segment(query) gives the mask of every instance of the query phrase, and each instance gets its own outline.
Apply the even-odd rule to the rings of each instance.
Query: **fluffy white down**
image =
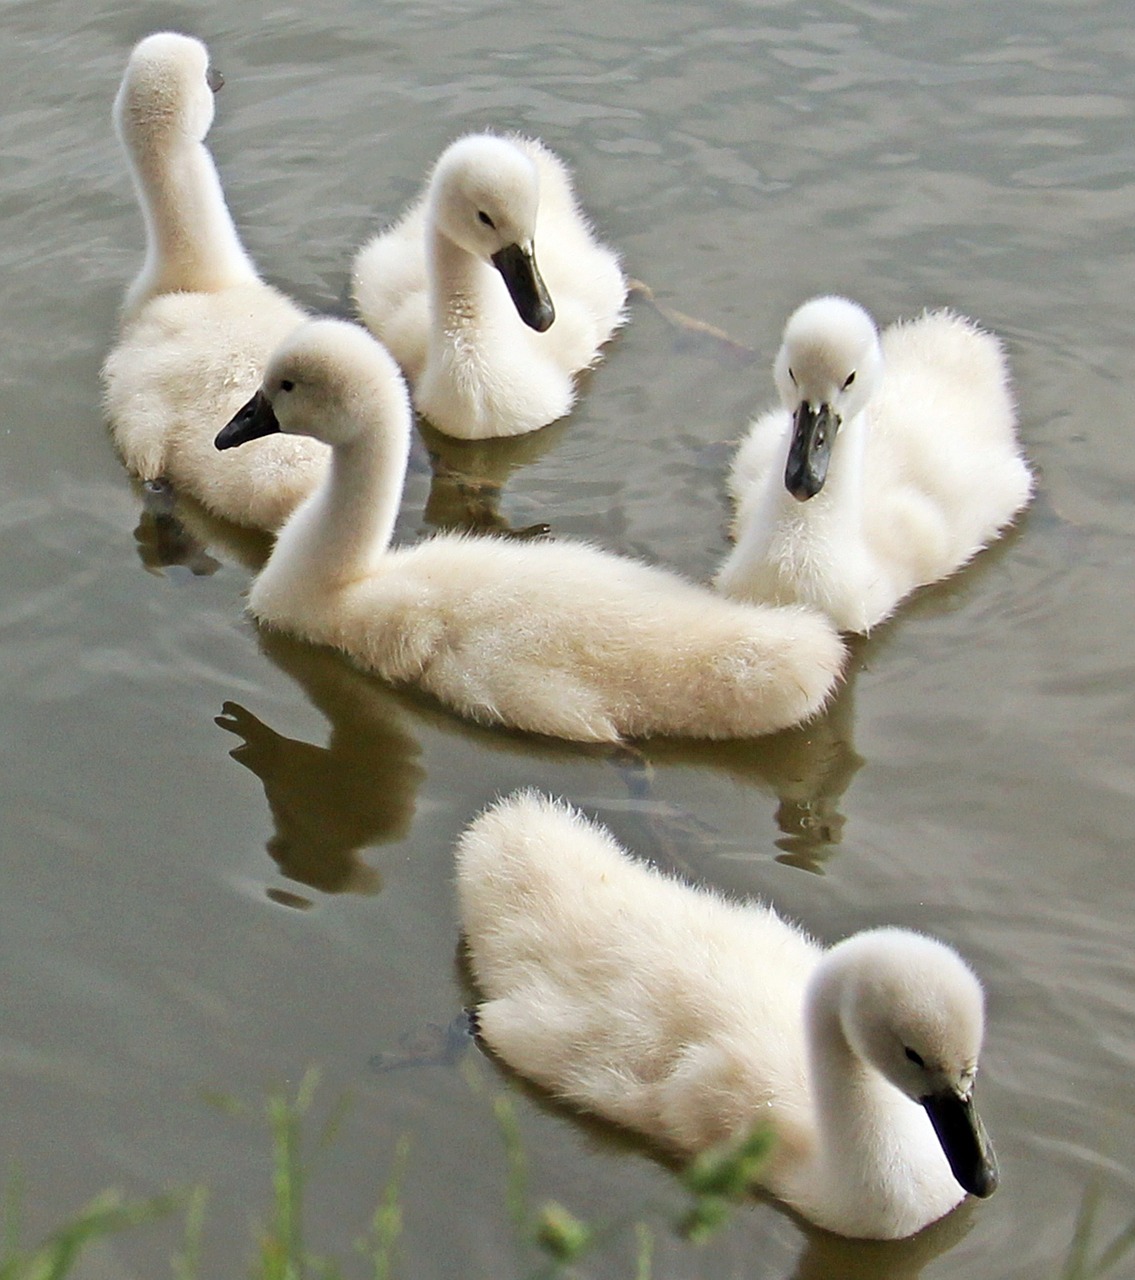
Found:
[[[566,165],[537,140],[472,134],[453,143],[439,159],[421,196],[396,224],[367,242],[354,259],[352,291],[360,318],[396,357],[411,385],[415,406],[438,430],[464,439],[514,435],[536,429],[568,413],[576,397],[574,374],[596,362],[602,346],[624,320],[627,285],[616,254],[598,242],[578,203]],[[534,332],[521,319],[488,255],[503,244],[506,226],[533,243],[538,266],[555,307],[555,320],[544,333]],[[482,206],[491,202],[502,239],[497,241],[476,221]]]
[[[476,1014],[481,1037],[510,1067],[564,1099],[643,1134],[671,1150],[688,1155],[769,1124],[777,1138],[761,1184],[814,1222],[850,1237],[901,1238],[940,1218],[964,1198],[925,1111],[915,1100],[932,1070],[970,1089],[983,1034],[983,999],[980,984],[954,951],[935,940],[899,929],[866,930],[827,950],[762,904],[728,901],[712,891],[688,886],[628,856],[606,829],[563,804],[529,791],[501,800],[472,822],[456,844],[456,870],[460,917],[475,981],[484,998]],[[905,1041],[927,1055],[921,1073],[901,1052]]]
[[[312,320],[286,341],[270,362],[262,389],[283,431],[309,434],[333,444],[333,463],[327,478],[286,524],[249,597],[250,610],[262,622],[341,649],[363,667],[392,681],[416,684],[465,716],[567,739],[607,741],[658,733],[716,738],[759,735],[806,719],[823,705],[838,678],[844,650],[829,622],[806,610],[757,607],[730,602],[674,574],[579,543],[441,535],[409,548],[389,548],[405,473],[412,424],[404,385],[388,353],[362,330],[343,321]]]
[[[276,529],[326,470],[328,450],[316,441],[282,437],[255,443],[237,459],[222,459],[212,445],[215,434],[258,385],[271,350],[306,317],[299,307],[259,278],[233,227],[213,161],[204,143],[214,112],[207,48],[193,37],[163,32],[143,38],[132,52],[114,105],[115,126],[129,162],[146,227],[147,249],[143,268],[126,295],[119,337],[103,366],[104,405],[114,439],[128,468],[145,481],[164,477],[224,519],[262,529]]]
[[[782,603],[801,602],[825,611],[843,631],[865,632],[889,616],[910,591],[953,573],[1000,533],[1028,501],[1034,484],[1016,438],[1015,409],[1006,362],[999,341],[966,318],[938,310],[889,327],[880,338],[867,312],[847,299],[828,297],[808,301],[790,318],[775,368],[783,405],[758,417],[738,450],[727,483],[735,508],[735,544],[716,576],[717,587],[734,598]],[[842,419],[834,440],[826,483],[815,497],[799,502],[784,486],[794,410],[803,401],[829,405]]]

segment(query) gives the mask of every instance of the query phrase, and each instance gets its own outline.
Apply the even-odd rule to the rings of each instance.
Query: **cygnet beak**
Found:
[[[794,416],[792,437],[788,454],[785,475],[786,489],[800,502],[806,501],[819,493],[825,482],[834,438],[840,423],[838,415],[833,414],[828,404],[821,404],[817,410],[805,401],[800,404]]]
[[[223,86],[225,82],[223,74],[217,69],[211,65],[207,68],[206,75],[206,81],[209,88],[215,95]]]
[[[553,303],[537,267],[533,247],[513,243],[492,254],[491,261],[503,278],[518,314],[527,325],[538,332],[545,332],[556,318]]]
[[[220,431],[215,439],[215,447],[219,450],[226,450],[267,435],[280,431],[280,426],[270,402],[261,389],[255,394]]]
[[[966,1192],[985,1199],[996,1190],[999,1179],[996,1158],[985,1129],[973,1105],[972,1094],[964,1096],[948,1088],[940,1093],[919,1099],[927,1112],[954,1176]]]

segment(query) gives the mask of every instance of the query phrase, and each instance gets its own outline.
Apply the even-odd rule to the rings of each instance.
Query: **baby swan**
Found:
[[[362,666],[393,682],[413,682],[460,713],[475,719],[569,739],[603,741],[659,733],[718,738],[752,736],[784,727],[812,715],[824,702],[840,671],[843,644],[827,620],[806,610],[741,605],[662,570],[576,543],[441,534],[410,548],[389,549],[408,459],[411,417],[405,386],[390,355],[361,327],[324,318],[304,324],[272,355],[260,393],[216,436],[220,450],[275,431],[311,436],[332,445],[329,475],[285,525],[250,594],[250,611],[264,623],[340,649]]]
[[[598,243],[578,206],[567,167],[538,141],[481,134],[465,136],[449,146],[437,162],[422,196],[396,225],[364,244],[353,265],[353,293],[360,318],[394,355],[411,384],[415,406],[440,432],[466,439],[516,435],[533,430],[567,414],[575,399],[574,374],[596,362],[601,347],[623,320],[627,286],[615,254]]]
[[[758,1180],[773,1194],[825,1229],[851,1237],[895,1239],[913,1234],[955,1208],[966,1192],[985,1197],[997,1187],[996,1163],[971,1098],[983,1032],[983,994],[976,977],[948,945],[896,927],[864,931],[826,950],[767,906],[726,900],[712,891],[689,887],[628,856],[607,830],[558,801],[521,791],[481,813],[458,839],[456,861],[460,915],[473,974],[485,998],[475,1014],[481,1038],[513,1069],[568,1101],[639,1132],[684,1156],[770,1126],[776,1141]]]
[[[327,467],[327,448],[313,441],[292,438],[267,441],[251,449],[237,464],[226,466],[212,447],[217,422],[227,419],[257,387],[270,351],[306,317],[304,312],[282,294],[260,280],[236,233],[205,138],[214,116],[214,91],[221,83],[200,40],[163,31],[144,38],[132,52],[114,106],[114,125],[127,156],[146,227],[147,249],[143,268],[126,295],[119,339],[103,366],[105,405],[114,439],[128,467],[145,481],[165,478],[226,520],[257,528],[276,529]]]
[[[1032,476],[1019,451],[1007,366],[998,340],[965,318],[934,311],[888,328],[881,337],[864,309],[841,297],[821,297],[805,303],[789,319],[774,366],[783,407],[758,417],[737,452],[727,484],[736,509],[736,544],[717,573],[716,586],[733,598],[779,603],[802,602],[826,612],[843,631],[865,632],[889,616],[910,591],[953,573],[1003,530],[1031,497]]]

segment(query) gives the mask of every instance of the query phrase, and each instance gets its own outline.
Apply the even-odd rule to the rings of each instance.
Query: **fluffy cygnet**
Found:
[[[659,733],[716,738],[763,734],[806,719],[825,703],[839,674],[844,648],[828,621],[805,609],[741,605],[666,571],[577,542],[441,534],[409,548],[390,548],[407,462],[412,419],[404,384],[390,355],[358,325],[319,319],[303,326],[272,355],[261,391],[218,435],[221,450],[279,431],[317,438],[332,447],[329,475],[285,525],[249,596],[251,612],[265,623],[341,649],[362,666],[392,681],[414,683],[471,718],[564,738],[604,742]]]
[[[889,616],[910,591],[955,572],[1010,523],[1031,497],[1032,478],[1016,439],[1014,402],[1004,355],[997,339],[963,317],[939,311],[891,326],[880,337],[870,316],[855,303],[835,296],[809,300],[790,317],[774,367],[783,406],[758,417],[738,451],[727,483],[736,508],[735,544],[716,576],[717,587],[733,598],[779,603],[800,602],[824,611],[844,631],[865,632]]]
[[[615,254],[599,243],[578,205],[566,165],[536,140],[479,134],[460,138],[441,155],[421,197],[395,226],[373,238],[357,254],[353,272],[353,291],[360,318],[393,353],[409,380],[416,409],[442,432],[466,439],[514,435],[533,430],[567,414],[575,400],[575,374],[597,361],[600,349],[623,320],[627,285]]]
[[[198,39],[163,31],[146,37],[133,49],[114,106],[114,123],[131,169],[146,228],[147,249],[143,267],[126,295],[119,338],[103,365],[105,406],[114,439],[127,466],[144,481],[166,479],[224,519],[260,529],[276,529],[326,470],[328,450],[316,441],[291,437],[264,441],[246,451],[236,463],[219,458],[212,444],[217,428],[245,401],[259,383],[270,352],[306,315],[299,307],[259,278],[236,233],[205,138],[214,117],[214,93],[221,81],[211,67],[207,49]]]
[[[685,1156],[769,1126],[776,1141],[758,1178],[764,1187],[818,1225],[847,1236],[887,1239],[909,1236],[950,1211],[969,1193],[988,1197],[997,1184],[996,1163],[971,1098],[983,1036],[983,994],[977,978],[949,945],[897,927],[865,930],[827,949],[760,903],[736,901],[681,883],[630,857],[604,828],[565,805],[533,792],[520,792],[497,803],[473,822],[457,841],[456,864],[460,916],[474,978],[484,998],[474,1015],[481,1038],[513,1069],[567,1101],[626,1126]]]

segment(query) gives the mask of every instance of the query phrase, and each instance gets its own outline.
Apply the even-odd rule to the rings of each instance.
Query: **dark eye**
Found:
[[[281,380],[280,385],[280,389],[285,392],[290,392],[294,389],[295,383],[291,380]]]
[[[924,1068],[925,1064],[924,1059],[914,1050],[909,1047],[905,1049],[905,1055],[910,1062],[920,1068]]]
[[[793,385],[793,386],[797,386],[797,380],[793,371],[790,367],[788,370],[788,375]]]
[[[491,217],[485,211],[478,211],[478,219],[486,226],[492,229],[495,229],[495,225]]]
[[[852,385],[855,380],[856,374],[853,370],[847,377],[842,387],[843,391],[847,389]]]

